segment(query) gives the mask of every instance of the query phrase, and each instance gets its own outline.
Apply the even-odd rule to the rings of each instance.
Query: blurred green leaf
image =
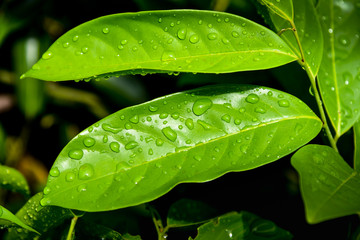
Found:
[[[318,76],[320,91],[327,112],[330,120],[336,132],[337,137],[339,137],[351,128],[359,118],[360,112],[360,51],[359,29],[358,24],[360,21],[360,12],[357,0],[320,0],[317,8],[321,21],[322,30],[324,37],[324,50],[323,59]]]
[[[217,211],[210,206],[202,202],[189,199],[181,199],[176,202],[170,206],[167,217],[167,227],[170,228],[180,227],[198,224],[210,219],[216,216]]]
[[[0,164],[5,162],[6,156],[6,134],[1,123],[0,124]]]
[[[32,227],[38,230],[41,234],[45,233],[51,229],[63,223],[66,219],[70,219],[73,215],[69,209],[65,209],[58,207],[49,206],[43,207],[39,204],[43,194],[39,193],[30,198],[27,202],[16,214],[18,218],[23,220],[27,225]],[[35,234],[26,230],[24,231],[18,231],[13,229],[9,229],[9,233],[4,240],[17,240],[21,239],[25,240],[29,239],[33,239],[37,236]]]
[[[288,21],[293,21],[294,13],[293,4],[293,0],[281,0],[283,1],[275,0],[258,0],[261,4],[265,5],[275,14]]]
[[[25,195],[29,195],[30,193],[29,187],[27,182],[23,175],[17,170],[13,168],[6,166],[0,165],[0,187],[3,188],[7,189],[12,191],[21,193]]]
[[[99,18],[83,24],[71,30],[58,39],[43,55],[41,59],[23,76],[55,81],[94,78],[100,75],[139,73],[174,72],[222,73],[240,71],[266,69],[289,63],[297,59],[295,55],[283,40],[272,31],[254,22],[236,15],[221,12],[190,10],[169,10],[134,13],[126,13],[111,15]]]
[[[334,149],[327,146],[317,145],[307,145],[295,153],[291,159],[291,163],[299,173],[300,177],[300,186],[305,206],[307,222],[311,223],[318,223],[327,220],[360,212],[360,175],[350,167]]]
[[[11,227],[12,224],[15,224],[23,228],[36,234],[39,234],[36,230],[30,227],[23,222],[16,216],[13,214],[8,210],[2,206],[0,206],[0,219],[4,220],[6,221],[0,221],[0,225],[5,225],[5,227]]]
[[[44,190],[45,196],[41,202],[45,205],[54,205],[86,211],[102,211],[127,207],[150,201],[163,195],[179,183],[188,182],[202,182],[214,179],[228,172],[249,170],[277,160],[295,150],[315,137],[320,131],[322,124],[319,118],[299,99],[278,90],[248,85],[223,84],[211,86],[174,94],[121,110],[101,120],[79,134],[62,150],[50,171],[47,186]],[[71,202],[67,199],[78,199]],[[65,194],[69,198],[62,198]]]
[[[360,120],[354,124],[354,170],[359,172],[360,170]]]
[[[244,240],[283,240],[292,239],[292,235],[287,231],[280,228],[274,223],[268,220],[263,219],[251,213],[243,211],[239,213],[234,212],[226,214],[199,227],[198,230],[198,234],[195,240],[225,240],[229,239]]]
[[[25,22],[25,20],[23,19],[12,18],[11,16],[7,15],[3,12],[0,11],[0,47],[7,36],[12,32],[22,26]]]

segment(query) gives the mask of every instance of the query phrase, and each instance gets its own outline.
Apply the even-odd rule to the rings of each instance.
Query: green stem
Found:
[[[158,237],[158,240],[162,240],[166,239],[167,236],[166,233],[168,229],[163,227],[162,222],[157,211],[154,208],[150,206],[148,206],[149,209],[152,216],[152,219],[156,229]]]
[[[78,216],[74,216],[71,221],[71,223],[68,234],[66,240],[72,240],[72,239],[74,232],[75,226],[78,219]]]

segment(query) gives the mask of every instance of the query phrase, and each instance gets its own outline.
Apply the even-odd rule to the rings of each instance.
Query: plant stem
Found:
[[[72,218],[71,223],[68,234],[66,240],[72,240],[72,236],[73,236],[76,223],[78,219],[78,215],[77,217],[76,215]]]
[[[157,211],[153,208],[153,207],[149,206],[148,207],[151,213],[153,222],[155,226],[157,232],[158,238],[158,240],[162,240],[166,239],[166,233],[168,229],[163,227],[162,222]]]

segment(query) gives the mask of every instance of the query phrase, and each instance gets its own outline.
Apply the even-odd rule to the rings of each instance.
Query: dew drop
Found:
[[[241,124],[241,120],[239,119],[235,119],[234,122],[236,125],[240,125]]]
[[[177,139],[177,133],[169,127],[165,127],[167,128],[163,128],[162,131],[162,132],[166,138],[173,142]]]
[[[158,23],[161,23],[162,22],[162,18],[159,18],[158,21]]]
[[[247,110],[243,107],[241,107],[239,110],[240,113],[243,113]]]
[[[165,51],[162,55],[161,57],[161,61],[166,62],[176,60],[176,59],[173,52],[169,52]]]
[[[246,102],[253,104],[257,103],[259,100],[259,99],[258,95],[251,93],[253,94],[249,94],[246,98],[246,100],[245,98]]]
[[[85,147],[92,147],[95,143],[95,139],[91,137],[87,137],[83,139],[83,143]]]
[[[184,28],[180,28],[182,29],[179,29],[177,33],[177,37],[181,40],[184,40],[185,39],[187,34],[187,30]]]
[[[128,150],[134,149],[135,148],[139,145],[138,142],[134,141],[132,141],[128,142],[125,146],[125,149]]]
[[[49,171],[50,176],[54,177],[58,177],[60,174],[60,172],[58,168],[57,167],[53,167],[50,171],[50,173]]]
[[[79,168],[78,177],[81,180],[86,180],[91,178],[94,174],[94,170],[93,166],[87,163],[83,165]]]
[[[186,119],[185,123],[186,127],[190,130],[194,129],[194,123],[192,119],[191,118],[187,118],[189,119]]]
[[[88,189],[86,189],[86,185],[84,184],[82,184],[78,186],[77,191],[80,192],[84,192]]]
[[[197,123],[202,126],[205,130],[210,130],[211,129],[211,125],[210,125],[207,123],[201,120],[198,120]]]
[[[129,119],[129,121],[135,124],[137,124],[139,121],[139,116],[138,115],[134,115],[133,117]]]
[[[234,31],[233,30],[232,35],[234,38],[238,38],[240,36],[238,32]]]
[[[156,112],[158,109],[158,107],[153,105],[150,105],[148,108],[150,112]]]
[[[261,107],[257,107],[256,109],[255,107],[255,112],[263,114],[267,112],[266,111],[265,109]]]
[[[46,195],[50,193],[51,191],[52,190],[48,187],[45,187],[43,190],[44,195]]]
[[[102,125],[102,129],[108,132],[114,133],[115,134],[121,131],[122,129],[117,127],[113,127],[109,124],[105,123],[103,124]]]
[[[106,27],[102,29],[102,32],[105,34],[109,33],[109,28]]]
[[[51,201],[49,198],[42,198],[40,201],[40,205],[43,206],[50,205]]]
[[[222,116],[221,119],[226,122],[229,123],[230,123],[231,119],[231,116],[227,114],[226,114]]]
[[[160,119],[164,119],[168,117],[168,114],[166,113],[161,113],[159,116]]]
[[[151,147],[148,151],[149,156],[150,155],[153,155],[153,149]]]
[[[120,144],[117,142],[111,142],[109,145],[109,146],[112,151],[117,153],[121,151],[119,150],[120,148]]]
[[[78,160],[80,160],[83,156],[83,151],[79,149],[74,149],[72,150],[71,150],[68,152],[68,156],[73,159]]]
[[[67,182],[71,182],[75,180],[75,174],[72,172],[68,172],[70,173],[67,173],[65,178]]]
[[[197,34],[193,34],[192,37],[191,35],[189,39],[190,43],[195,44],[199,42],[199,40],[200,40],[198,35]]]
[[[66,48],[70,46],[70,43],[69,42],[65,42],[64,44],[63,42],[63,47]]]
[[[163,141],[162,139],[156,139],[155,143],[156,143],[157,146],[162,146],[164,142]]]
[[[223,37],[222,42],[225,44],[229,44],[230,42],[228,39],[224,38]]]
[[[278,103],[279,106],[282,107],[289,107],[290,105],[289,101],[287,100],[279,100]]]
[[[76,35],[72,38],[73,43],[74,42],[78,41],[79,37],[80,36]]]
[[[202,157],[200,156],[194,156],[194,159],[197,161],[201,161],[202,159]]]
[[[215,33],[209,33],[207,36],[209,40],[215,40],[217,38],[217,34]]]
[[[212,101],[210,99],[206,98],[204,98],[196,100],[194,104],[193,105],[192,110],[195,115],[199,116],[203,114],[209,109],[212,107]]]
[[[42,55],[42,59],[46,60],[50,59],[53,55],[52,52],[48,51],[46,52]]]

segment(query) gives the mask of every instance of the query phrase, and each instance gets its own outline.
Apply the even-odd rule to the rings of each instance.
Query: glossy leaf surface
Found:
[[[17,217],[8,210],[2,206],[0,206],[0,219],[5,221],[0,223],[1,226],[4,222],[7,225],[11,225],[15,224],[21,227],[22,228],[26,229],[29,231],[33,232],[37,234],[39,234],[37,231],[27,225],[23,222]]]
[[[283,1],[275,0],[258,0],[260,3],[265,5],[275,14],[283,18],[288,21],[293,21],[294,16],[293,1],[291,0],[281,0]]]
[[[305,0],[303,1],[293,1],[294,13],[293,22],[290,22],[278,15],[278,13],[271,10],[269,12],[271,20],[277,32],[282,32],[280,36],[284,39],[297,55],[301,59],[302,54],[305,62],[308,67],[313,78],[317,75],[323,54],[323,39],[320,24],[312,0]],[[297,34],[302,50],[300,50],[299,45],[294,35]],[[291,30],[286,30],[285,29],[296,28],[296,34]]]
[[[177,184],[185,182],[202,182],[214,179],[230,171],[244,171],[272,162],[290,153],[309,141],[319,133],[322,124],[315,114],[300,100],[288,94],[272,89],[246,85],[215,85],[186,92],[179,93],[160,98],[140,105],[124,109],[113,114],[86,129],[71,141],[60,153],[51,170],[42,204],[47,204],[88,211],[102,211],[127,207],[152,200],[166,193]]]
[[[360,119],[354,126],[354,169],[359,172],[360,170]]]
[[[171,10],[134,13],[127,13],[105,16],[83,24],[71,30],[58,39],[43,55],[41,59],[23,76],[55,81],[93,78],[99,75],[112,73],[121,74],[131,73],[176,72],[222,73],[240,71],[272,68],[296,60],[296,56],[282,39],[268,29],[249,20],[232,14],[208,11],[188,10]]]
[[[23,220],[27,225],[32,227],[38,230],[42,234],[48,231],[48,230],[61,224],[67,219],[74,217],[70,210],[52,206],[41,207],[40,203],[43,193],[38,193],[31,198],[16,214],[18,218]],[[9,233],[5,239],[8,240],[30,239],[34,239],[36,235],[34,233],[27,231],[18,231],[15,229],[9,229]]]
[[[206,240],[210,239],[215,240],[239,239],[246,240],[269,240],[271,239],[276,240],[280,239],[284,240],[288,239],[292,239],[292,235],[288,232],[280,228],[274,223],[268,220],[263,219],[251,213],[244,211],[238,213],[235,212],[226,214],[199,227],[198,230],[198,234],[195,240]]]
[[[358,6],[358,2],[354,0],[347,0],[343,1],[337,0],[321,0],[317,9],[320,16],[324,38],[324,52],[323,59],[319,73],[319,82],[320,90],[326,110],[337,135],[340,136],[351,128],[351,127],[358,119],[360,115],[360,53],[360,31],[358,25],[360,21],[360,10]]]
[[[300,174],[300,186],[305,206],[307,222],[312,223],[318,223],[323,221],[360,212],[360,175],[349,166],[335,150],[327,146],[317,145],[307,145],[296,152],[291,159],[292,164]]]
[[[3,188],[7,189],[12,191],[21,193],[25,195],[29,195],[30,193],[29,187],[27,182],[24,176],[17,170],[8,166],[0,165],[0,187]]]
[[[216,217],[217,211],[210,206],[202,202],[189,199],[181,199],[170,206],[168,213],[167,220],[167,227],[182,227],[201,223],[212,218]]]

